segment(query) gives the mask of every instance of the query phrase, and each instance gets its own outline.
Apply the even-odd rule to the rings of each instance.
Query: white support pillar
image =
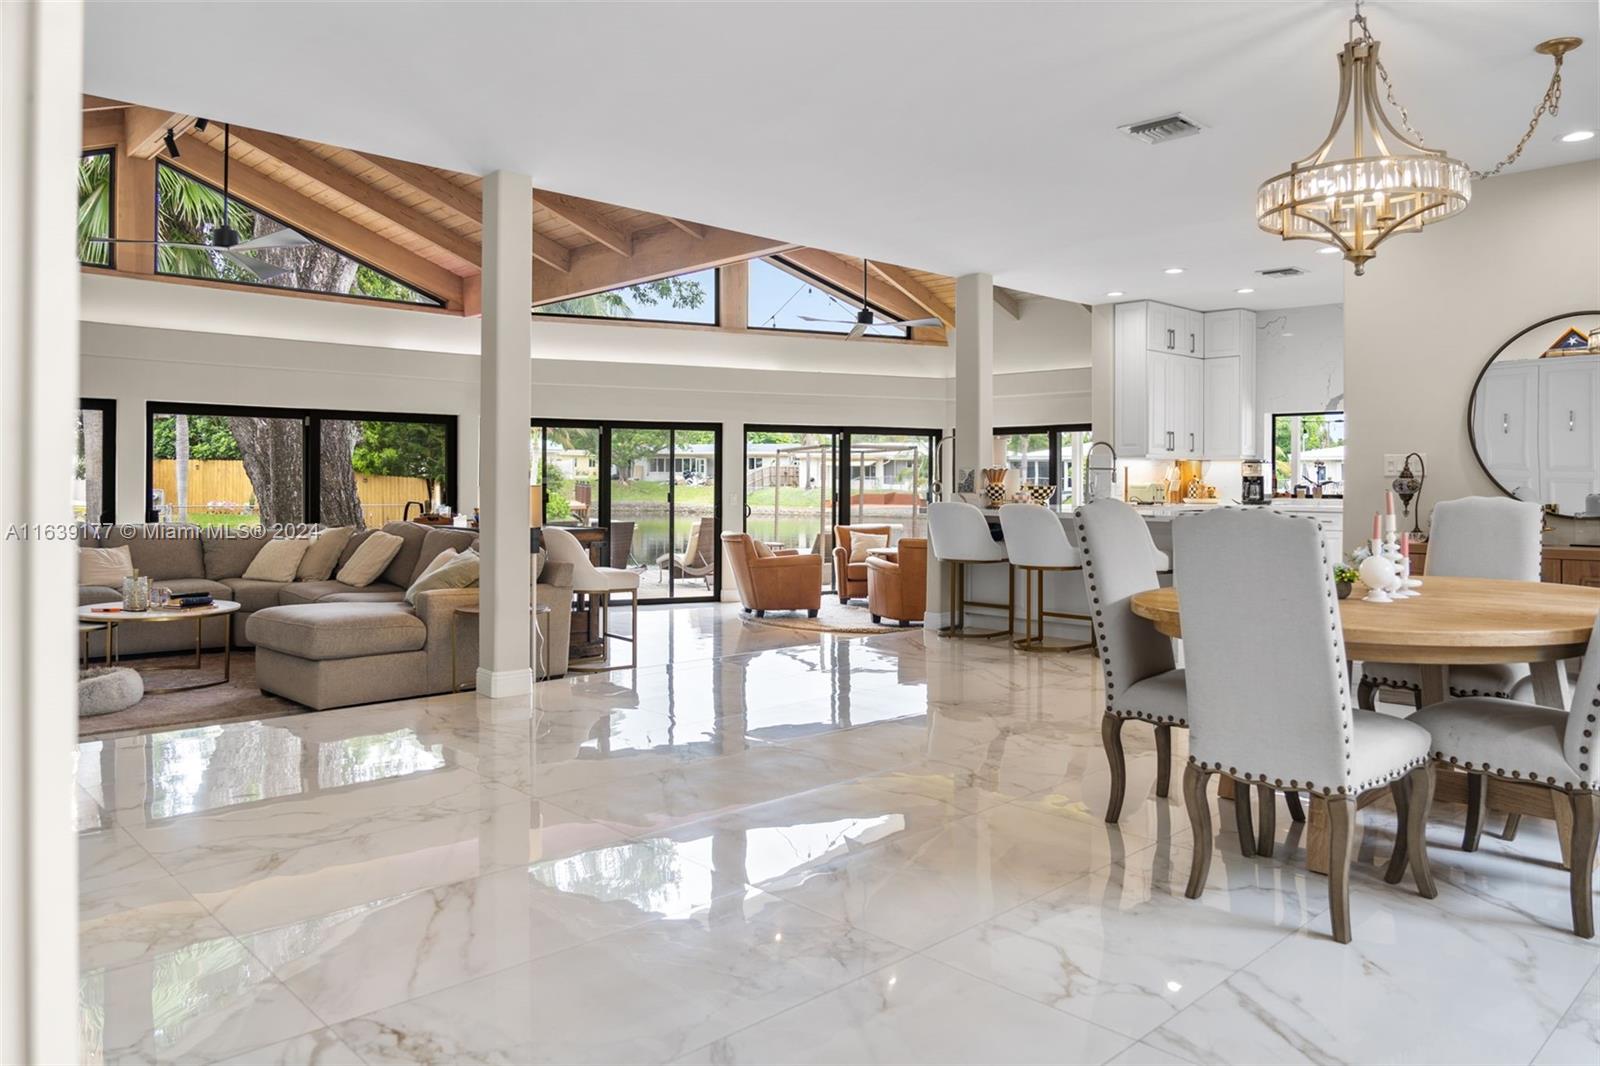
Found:
[[[83,7],[77,2],[14,0],[0,5],[0,203],[0,455],[0,659],[0,1022],[0,1062],[79,1062],[77,864],[72,790],[77,693],[74,543],[64,535],[73,522],[72,479],[79,368],[79,271],[75,256],[76,172],[81,145]]]
[[[532,187],[530,177],[499,170],[483,178],[482,335],[480,382],[480,500],[481,608],[477,681],[478,692],[491,698],[522,696],[532,691],[530,605],[533,592],[529,534],[530,434],[531,401]]]

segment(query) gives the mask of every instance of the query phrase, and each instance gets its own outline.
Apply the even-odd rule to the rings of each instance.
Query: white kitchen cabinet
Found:
[[[1256,455],[1255,402],[1254,314],[1246,311],[1203,313],[1154,302],[1119,304],[1115,310],[1113,374],[1113,443],[1123,457],[1236,459]],[[1237,360],[1210,381],[1205,366],[1214,354]],[[1221,417],[1227,424],[1213,442],[1208,433],[1210,418]],[[1228,320],[1212,323],[1213,313]]]
[[[1583,356],[1538,361],[1541,442],[1539,450],[1541,503],[1557,505],[1562,514],[1585,514],[1587,495],[1600,491],[1600,438],[1595,421],[1600,412],[1600,360]]]
[[[1170,458],[1177,454],[1175,424],[1181,405],[1182,375],[1174,372],[1173,363],[1177,357],[1157,350],[1146,353],[1146,390],[1148,437],[1145,443],[1145,453],[1150,457]]]
[[[1233,459],[1259,456],[1256,398],[1255,313],[1240,308],[1204,314],[1204,353],[1207,366],[1207,405],[1205,414],[1207,438],[1205,454],[1208,458]],[[1220,360],[1237,360],[1212,371],[1211,364]]]
[[[1244,455],[1243,444],[1244,415],[1241,410],[1240,356],[1209,358],[1203,360],[1205,404],[1204,416],[1205,440],[1205,455],[1209,458],[1235,458]]]
[[[1490,366],[1484,374],[1475,392],[1473,413],[1474,441],[1484,466],[1504,489],[1526,499],[1543,498],[1539,456],[1540,369],[1541,361],[1521,360]]]
[[[1182,405],[1183,409],[1178,443],[1180,454],[1186,458],[1199,458],[1206,454],[1205,433],[1205,416],[1206,404],[1203,361],[1198,358],[1179,356],[1176,362],[1180,364],[1183,383]]]
[[[1177,351],[1197,358],[1204,357],[1206,351],[1205,346],[1204,317],[1202,312],[1184,310],[1182,314],[1182,320]]]
[[[1254,313],[1236,309],[1227,311],[1209,312],[1204,315],[1205,358],[1227,358],[1241,355],[1247,316],[1249,320],[1248,327],[1253,335],[1254,323]]]

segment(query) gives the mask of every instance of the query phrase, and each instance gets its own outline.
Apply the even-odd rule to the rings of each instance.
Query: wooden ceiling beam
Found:
[[[884,281],[912,301],[925,312],[938,318],[947,328],[955,325],[955,314],[953,309],[905,269],[891,264],[869,261],[870,269]]]
[[[571,252],[554,240],[536,231],[533,234],[533,259],[563,273],[570,272]]]
[[[782,259],[821,279],[851,299],[860,300],[857,290],[862,284],[860,259],[852,261],[830,252],[812,248],[798,248],[781,254]],[[882,284],[875,286],[869,285],[869,302],[894,317],[902,319],[924,318],[928,312],[897,289]]]
[[[481,267],[481,245],[376,189],[367,182],[327,160],[293,139],[256,129],[234,127],[232,133],[234,139],[265,152],[293,170],[314,180],[475,267]]]
[[[1019,320],[1022,316],[1022,309],[1021,302],[1014,293],[995,285],[993,289],[993,299],[995,304],[1000,307],[1015,320]]]
[[[82,100],[82,107],[85,112],[101,110],[120,110],[131,106],[126,102],[89,94],[84,94]]]
[[[122,143],[124,132],[124,123],[119,110],[100,109],[102,110],[84,110],[82,117],[82,147],[86,150],[116,146]]]
[[[123,111],[125,127],[124,138],[127,154],[135,158],[154,158],[163,148],[164,136],[170,128],[176,137],[181,137],[194,125],[194,117],[141,106],[130,106]]]
[[[439,201],[455,212],[481,225],[483,221],[481,195],[454,183],[441,171],[423,165],[371,154],[351,152],[428,196]]]
[[[698,239],[673,226],[635,235],[632,256],[626,259],[598,249],[579,249],[572,252],[568,274],[536,270],[533,283],[533,304],[545,304],[778,253],[795,247],[787,242],[709,227],[705,238]]]
[[[460,276],[375,234],[371,230],[248,167],[240,165],[230,169],[231,189],[245,202],[278,217],[291,226],[447,302],[452,309],[461,309],[462,287]],[[193,137],[185,137],[180,144],[181,155],[170,164],[218,187],[222,182],[222,153]]]
[[[702,239],[707,235],[707,227],[691,222],[669,216],[663,216],[670,224],[691,236]]]
[[[622,230],[602,218],[596,209],[599,205],[562,194],[535,190],[534,201],[582,232],[592,240],[620,256],[631,257],[635,251],[633,235]],[[684,235],[700,239],[691,232]]]

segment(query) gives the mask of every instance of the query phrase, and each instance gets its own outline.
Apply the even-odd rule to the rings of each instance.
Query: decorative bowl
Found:
[[[1048,505],[1054,497],[1056,490],[1056,486],[1052,484],[1035,484],[1022,485],[1022,489],[1028,502],[1040,505]]]

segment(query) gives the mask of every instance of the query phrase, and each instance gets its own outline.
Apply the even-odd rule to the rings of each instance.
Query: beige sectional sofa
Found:
[[[438,590],[421,594],[416,608],[404,602],[404,592],[439,551],[468,548],[477,542],[474,531],[391,521],[382,529],[403,539],[402,548],[375,582],[359,589],[334,580],[271,582],[243,578],[244,571],[269,539],[258,530],[239,531],[171,524],[108,527],[97,537],[91,529],[80,530],[83,547],[128,547],[135,571],[176,592],[203,592],[242,604],[231,623],[234,646],[249,647],[260,640],[289,643],[257,651],[257,680],[261,688],[313,706],[334,706],[448,691],[450,683],[451,618],[457,607],[477,604],[478,588]],[[565,566],[538,567],[537,601],[552,608],[540,616],[542,637],[549,644],[549,676],[565,673],[570,630],[571,573]],[[182,651],[193,647],[194,631],[189,626],[132,625],[119,628],[118,654]],[[315,686],[295,685],[289,658],[313,662],[325,654],[343,665],[323,672],[341,678],[338,703],[325,702]],[[468,616],[459,624],[455,669],[469,682],[477,666],[477,620]],[[120,600],[120,588],[79,585],[79,605]],[[202,623],[203,646],[220,648],[224,629],[221,618]],[[352,537],[334,568],[335,575],[371,531],[362,530]],[[325,650],[295,644],[295,627],[316,632]],[[259,612],[288,615],[291,622],[263,626],[251,624]],[[102,635],[90,634],[90,656],[103,656]],[[422,660],[390,658],[418,653]]]

